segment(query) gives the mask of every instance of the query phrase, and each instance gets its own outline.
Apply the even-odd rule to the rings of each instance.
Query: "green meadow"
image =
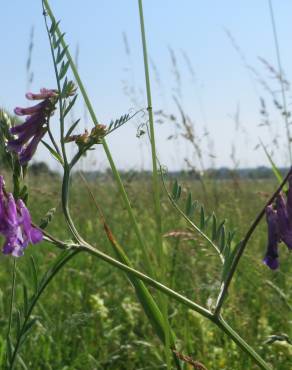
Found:
[[[72,370],[95,369],[122,369],[129,370],[166,368],[164,347],[156,336],[137,300],[133,289],[123,272],[84,252],[72,259],[53,279],[38,302],[32,314],[36,321],[19,353],[22,360],[17,362],[16,369]],[[260,355],[277,370],[291,370],[292,345],[284,340],[271,341],[275,335],[292,337],[291,256],[284,245],[280,245],[280,269],[274,272],[270,270],[262,263],[267,241],[266,225],[264,219],[252,237],[233,280],[223,311],[223,316]],[[163,248],[166,264],[162,280],[165,284],[207,308],[213,304],[220,287],[220,259],[198,234],[189,232],[185,221],[181,219],[166,197],[165,191],[162,187]],[[235,344],[209,321],[175,301],[168,299],[168,318],[176,336],[180,352],[203,364],[209,370],[225,369],[244,370],[258,368]],[[183,179],[184,188],[192,192],[193,198],[205,205],[206,212],[215,211],[218,219],[226,219],[226,225],[236,229],[236,240],[242,238],[254,218],[278,183],[272,180],[207,180],[205,193],[199,181]],[[92,193],[115,237],[130,258],[135,267],[146,273],[151,273],[147,269],[126,211],[123,206],[114,182],[109,177],[88,182]],[[55,237],[64,240],[70,236],[61,211],[60,198],[61,182],[59,178],[46,175],[30,175],[28,180],[30,192],[29,205],[34,222],[38,225],[49,209],[56,208],[56,212],[46,230]],[[107,239],[95,204],[79,175],[74,173],[70,198],[72,216],[81,235],[99,249],[114,256],[112,248]],[[151,179],[125,175],[125,185],[144,238],[148,253],[155,270],[159,272],[155,234],[155,223],[153,219]],[[16,288],[16,308],[22,305],[22,284],[26,283],[30,293],[32,276],[30,257],[34,257],[40,278],[62,251],[45,242],[38,245],[28,247],[23,258],[17,259]],[[1,255],[0,277],[0,362],[4,363],[4,352],[12,277],[12,258]],[[14,311],[12,335],[16,334],[16,315]],[[192,369],[191,365],[184,363],[183,369]],[[155,298],[159,299],[157,292],[150,288]],[[187,196],[183,190],[182,199]]]

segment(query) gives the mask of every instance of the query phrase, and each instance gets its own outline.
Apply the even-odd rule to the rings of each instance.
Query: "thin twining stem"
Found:
[[[218,297],[216,307],[214,313],[215,315],[219,315],[221,309],[227,293],[228,289],[241,257],[243,254],[250,238],[257,227],[262,218],[265,214],[266,207],[272,203],[281,191],[285,185],[289,178],[292,173],[292,167],[291,167],[284,179],[277,189],[263,207],[251,225],[244,238],[241,242],[237,253],[227,274]]]
[[[194,303],[189,299],[169,288],[156,280],[141,272],[133,268],[126,265],[110,256],[95,248],[88,243],[80,244],[67,244],[58,240],[54,239],[54,240],[47,236],[47,240],[56,245],[60,243],[60,247],[67,249],[75,249],[82,250],[86,252],[96,256],[108,263],[128,273],[132,274],[149,285],[153,287],[171,297],[187,306],[193,310],[199,313],[205,317],[211,319],[213,316],[211,312],[198,304]]]
[[[59,94],[59,98],[58,100],[59,104],[60,116],[60,138],[62,153],[64,164],[64,166],[68,166],[68,164],[65,146],[64,135],[64,131],[65,127],[64,118],[63,106],[62,97],[62,90],[58,72],[56,60],[52,43],[52,41],[45,13],[45,9],[44,2],[43,4],[42,2],[45,25],[49,41],[52,59],[53,61],[55,76]]]
[[[182,295],[148,276],[118,261],[86,243],[85,245],[67,244],[56,240],[52,240],[48,235],[47,240],[54,244],[63,248],[76,249],[80,251],[84,251],[93,255],[118,268],[128,273],[133,275],[147,284],[179,302],[183,304],[192,310],[200,314],[211,321],[227,334],[244,352],[250,356],[259,367],[265,370],[271,370],[269,366],[265,362],[239,335],[225,322],[221,316],[215,316],[213,313]]]
[[[243,338],[241,338],[239,334],[229,326],[227,322],[220,316],[213,320],[213,321],[216,325],[230,337],[241,349],[251,357],[253,358],[253,359],[261,369],[267,370],[271,370],[270,366],[267,365],[265,361],[261,358],[254,349],[245,342]]]
[[[130,202],[119,173],[116,167],[112,156],[109,148],[105,139],[103,138],[101,141],[108,160],[111,168],[121,196],[128,213],[136,235],[139,244],[143,252],[143,254],[148,269],[153,275],[153,270],[151,262],[148,255],[145,241],[142,235]],[[71,70],[78,85],[81,93],[94,125],[98,125],[98,120],[85,88],[69,50],[63,38],[62,37],[61,42],[62,47],[67,49],[65,53],[70,65]],[[56,20],[52,11],[49,4],[49,0],[42,0],[45,7],[46,12],[50,18],[56,25],[55,29],[58,37],[62,36],[60,29],[56,23]]]

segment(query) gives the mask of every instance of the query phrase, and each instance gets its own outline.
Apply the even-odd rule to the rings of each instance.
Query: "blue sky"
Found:
[[[287,165],[283,120],[273,106],[270,96],[256,79],[254,73],[247,69],[226,33],[228,29],[243,53],[247,63],[258,71],[264,80],[279,91],[278,84],[258,58],[262,57],[276,67],[276,56],[268,4],[267,0],[176,1],[172,0],[162,1],[148,0],[143,2],[149,53],[158,73],[159,83],[157,83],[157,73],[151,67],[151,77],[153,93],[153,107],[155,111],[161,110],[179,116],[173,97],[177,96],[184,109],[194,122],[196,134],[200,137],[205,167],[214,164],[218,167],[223,165],[232,166],[231,151],[235,151],[236,159],[241,167],[269,164],[261,150],[254,150],[259,137],[268,145],[275,134],[279,135],[279,148],[274,155],[277,165]],[[146,108],[144,76],[137,2],[132,0],[114,1],[106,0],[62,1],[52,0],[50,4],[60,22],[73,55],[79,49],[79,70],[91,98],[100,122],[107,124],[112,118],[116,118],[132,109]],[[29,89],[35,91],[42,87],[55,87],[55,81],[41,9],[41,1],[10,1],[1,3],[0,32],[1,36],[0,105],[11,111],[17,105],[26,105],[25,94],[27,87],[26,65],[31,27],[34,27],[34,43],[31,68],[35,76]],[[147,137],[137,138],[136,133],[139,121],[135,120],[110,136],[108,141],[119,168],[149,168],[151,164]],[[170,169],[185,168],[185,156],[197,167],[198,163],[191,147],[182,138],[175,141],[166,139],[178,131],[171,122],[157,125],[157,143],[160,160]],[[280,2],[273,1],[283,68],[289,81],[291,72],[291,24],[292,1],[284,0]],[[85,168],[105,169],[108,165],[102,149],[98,148],[81,164]],[[259,97],[265,97],[272,123],[271,131],[258,126],[261,122]],[[80,98],[73,116],[81,118],[80,132],[91,123]],[[53,169],[57,166],[44,149],[38,149],[36,160],[48,160]],[[180,74],[180,86],[177,82],[170,56],[170,48],[174,52]],[[135,91],[135,105],[126,93],[132,86]],[[237,130],[233,117],[239,111],[239,126]],[[184,55],[190,59],[194,75],[191,74]],[[216,157],[212,162],[208,155],[211,147]],[[131,54],[125,52],[125,34]],[[208,139],[203,136],[206,126],[209,133]],[[55,131],[58,132],[58,121],[54,120]],[[290,91],[286,95],[290,104]]]

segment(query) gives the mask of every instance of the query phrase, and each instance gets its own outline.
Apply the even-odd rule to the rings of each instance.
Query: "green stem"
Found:
[[[259,356],[255,350],[244,341],[237,332],[232,329],[223,319],[222,317],[218,317],[212,320],[212,321],[234,341],[245,353],[249,355],[258,366],[262,369],[267,370],[271,370],[271,367]]]
[[[137,238],[140,246],[143,252],[146,263],[149,270],[152,271],[151,265],[144,240],[142,236],[137,222],[129,200],[123,184],[119,173],[116,167],[110,151],[105,139],[103,139],[102,144],[110,165],[113,175],[118,186],[119,191],[125,206],[129,215],[130,220],[132,224]],[[78,85],[94,125],[98,125],[98,120],[95,113],[88,96],[85,88],[79,75],[78,71],[72,58],[68,48],[66,50],[66,56],[70,64],[71,69],[75,79]],[[48,0],[43,0],[45,7],[46,11],[52,22],[56,22],[55,18],[49,4]],[[57,25],[56,30],[57,34],[60,38],[61,32]],[[61,44],[65,49],[66,45],[64,39],[62,39]]]
[[[99,258],[113,266],[121,270],[133,275],[147,284],[171,298],[184,305],[190,309],[200,314],[214,323],[232,339],[243,351],[249,355],[260,368],[267,370],[271,370],[269,366],[265,362],[238,334],[225,322],[221,316],[217,316],[213,314],[208,310],[175,291],[154,279],[127,265],[96,249],[87,243],[83,245],[66,244],[60,241],[51,240],[51,243],[55,244],[59,244],[63,247],[70,248],[74,248],[80,251],[82,250]]]
[[[152,104],[151,87],[150,81],[148,61],[147,44],[146,40],[144,20],[142,0],[138,0],[141,34],[143,53],[144,68],[147,99],[147,107],[149,122],[150,139],[152,159],[152,184],[154,203],[156,226],[156,244],[158,247],[158,263],[160,267],[160,279],[163,280],[165,276],[165,268],[166,264],[164,260],[163,252],[162,233],[161,207],[160,204],[160,193],[157,168],[157,160],[155,136],[153,112]],[[163,316],[165,321],[165,351],[167,366],[169,370],[170,368],[169,341],[170,334],[168,328],[169,328],[168,319],[168,306],[166,297],[161,296],[160,298]]]
[[[150,139],[151,144],[152,160],[152,169],[153,167],[152,175],[153,189],[155,212],[156,219],[157,237],[157,244],[159,248],[160,256],[160,265],[163,261],[162,248],[162,227],[161,216],[160,197],[159,182],[157,168],[155,135],[153,113],[152,104],[151,89],[149,73],[148,58],[146,38],[144,21],[142,0],[138,0],[141,31],[142,44],[143,48],[144,67],[145,75],[146,90],[147,94],[147,107],[149,119]]]
[[[249,241],[253,233],[256,229],[258,225],[265,213],[266,207],[271,204],[272,204],[275,199],[281,191],[285,185],[289,178],[292,173],[292,167],[291,167],[284,179],[277,189],[266,203],[253,222],[241,243],[237,253],[228,272],[227,273],[226,278],[222,286],[217,300],[216,307],[214,313],[215,315],[219,315],[223,304],[227,294],[229,286],[231,282],[241,257],[242,256]]]
[[[145,274],[119,261],[97,249],[87,243],[77,244],[68,244],[53,238],[48,235],[47,240],[55,245],[60,245],[60,247],[67,248],[75,249],[79,251],[83,250],[84,251],[91,254],[116,267],[123,271],[131,274],[143,281],[154,288],[158,290],[180,302],[207,318],[212,319],[213,316],[212,313],[203,307],[193,302],[189,299],[167,287],[161,283],[152,278]]]
[[[75,238],[79,243],[84,243],[83,239],[80,235],[74,224],[74,223],[70,214],[69,205],[69,197],[70,177],[70,169],[67,164],[66,166],[65,164],[64,170],[62,186],[62,207],[65,218],[69,228],[71,232]]]
[[[12,283],[10,300],[9,307],[9,317],[8,326],[7,337],[7,341],[10,336],[12,321],[13,307],[13,303],[15,294],[15,290],[16,272],[16,260],[14,257],[13,261],[12,276]]]
[[[62,186],[62,207],[65,218],[71,232],[77,241],[84,242],[82,238],[76,228],[70,214],[69,205],[69,188],[70,178],[71,166],[68,162],[66,153],[65,142],[65,128],[63,103],[62,94],[62,90],[58,72],[56,60],[52,43],[51,36],[47,22],[45,14],[45,10],[47,5],[45,1],[42,1],[46,28],[49,40],[51,52],[54,68],[57,85],[59,94],[59,98],[58,100],[59,104],[60,116],[60,139],[63,159],[64,161],[64,170]],[[61,46],[65,48],[65,44]]]
[[[216,316],[206,309],[173,290],[169,288],[161,283],[142,273],[118,261],[98,250],[88,245],[80,247],[87,252],[96,256],[102,259],[112,265],[120,269],[132,274],[154,288],[168,296],[183,304],[192,310],[200,314],[214,323],[230,337],[245,353],[249,355],[260,368],[267,370],[272,370],[259,355],[254,351],[252,347],[248,345],[240,335],[236,332],[224,321],[222,317]]]
[[[193,302],[189,299],[180,294],[164,285],[156,280],[137,270],[126,265],[98,250],[87,244],[78,247],[89,253],[96,256],[114,266],[120,269],[133,275],[146,283],[154,288],[179,302],[183,304],[207,318],[212,318],[211,312],[199,305]]]
[[[60,157],[62,157],[61,153],[57,144],[54,138],[50,128],[50,124],[49,119],[47,124],[48,126],[48,132],[51,142],[55,149],[57,153]]]

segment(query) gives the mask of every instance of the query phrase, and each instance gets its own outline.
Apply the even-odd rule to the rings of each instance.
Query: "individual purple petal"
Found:
[[[45,123],[45,116],[44,112],[40,112],[33,115],[28,118],[22,125],[16,126],[10,129],[10,134],[18,134],[18,139],[9,140],[7,146],[8,150],[13,151],[17,153],[22,153],[25,149],[25,145],[29,140],[42,131],[43,124]]]
[[[32,130],[35,126],[40,126],[43,124],[44,118],[44,114],[42,113],[38,114],[36,114],[29,116],[28,117],[24,123],[13,127],[9,129],[10,134],[15,135],[23,134],[24,132]]]
[[[12,254],[14,247],[15,242],[15,238],[11,239],[13,238],[6,238],[6,240],[3,246],[2,252],[7,255],[10,254]]]
[[[279,267],[279,265],[278,258],[272,257],[270,255],[266,255],[264,259],[263,258],[263,263],[267,265],[270,269],[275,270]]]
[[[12,152],[19,153],[23,150],[23,143],[18,141],[19,140],[10,140],[7,145],[7,147],[8,151]]]
[[[43,235],[42,231],[34,227],[32,227],[30,231],[30,241],[32,244],[36,244],[42,241],[43,239]]]
[[[266,208],[266,218],[268,226],[268,242],[266,254],[263,260],[263,261],[269,268],[274,270],[274,269],[278,268],[278,244],[279,240],[278,219],[277,212],[273,209],[272,205],[271,205]]]
[[[29,212],[26,206],[22,200],[20,199],[18,199],[17,204],[19,210],[22,217],[22,220],[21,220],[23,227],[25,231],[26,232],[29,228],[30,230],[31,224],[31,217]]]
[[[57,91],[52,89],[48,89],[42,88],[41,90],[40,88],[40,93],[38,94],[33,93],[29,92],[25,95],[27,99],[32,100],[40,100],[47,99],[52,97],[57,96]]]
[[[43,110],[46,106],[48,102],[46,101],[48,100],[45,100],[39,103],[34,106],[25,108],[17,107],[14,109],[14,113],[17,115],[31,115],[39,112]]]
[[[24,248],[20,239],[19,241],[18,238],[15,236],[11,238],[7,238],[3,248],[3,253],[6,254],[10,254],[14,256],[14,257],[18,257],[23,256],[24,252],[23,253]]]
[[[12,227],[14,227],[18,226],[17,211],[16,204],[13,196],[10,192],[8,195],[7,212],[7,220],[8,224]]]
[[[24,150],[22,151],[21,152],[19,156],[19,161],[22,166],[26,164],[27,164],[34,154],[36,150],[39,143],[45,134],[47,130],[45,127],[44,129],[40,130],[33,138]]]
[[[40,131],[42,126],[38,125],[34,124],[36,125],[31,126],[31,128],[32,129],[23,131],[18,137],[18,138],[13,140],[9,140],[7,146],[8,150],[18,152],[16,153],[20,153],[23,149],[24,145],[35,135]]]
[[[41,231],[31,225],[31,217],[27,208],[24,203],[20,198],[17,203],[22,219],[22,221],[21,219],[23,231],[24,233],[29,242],[33,244],[37,244],[39,242],[43,239],[43,235]]]
[[[278,218],[279,232],[281,240],[286,244],[289,249],[292,249],[292,229],[290,225],[287,208],[285,200],[283,194],[279,194],[276,200],[276,207]]]

